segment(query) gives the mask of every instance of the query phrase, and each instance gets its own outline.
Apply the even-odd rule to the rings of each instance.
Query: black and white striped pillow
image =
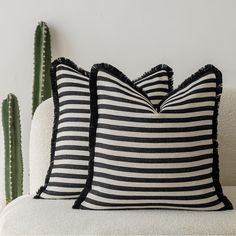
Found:
[[[89,148],[89,141],[90,107],[89,73],[78,67],[68,59],[63,58],[59,58],[52,63],[51,72],[53,95],[55,110],[55,114],[54,127],[51,148],[51,162],[45,182],[44,186],[40,188],[35,198],[49,198],[58,199],[77,198],[85,185],[88,174]],[[172,89],[172,69],[165,65],[159,65],[148,72],[138,79],[130,83],[132,90],[136,90],[140,92],[145,91],[153,105],[157,106],[162,98],[168,94]],[[118,92],[115,86],[104,87],[105,91],[99,98],[106,100],[112,99],[114,104],[121,101],[119,95],[122,90],[123,94],[122,100],[127,100],[132,91],[122,89]],[[133,106],[135,107],[136,102],[134,101]]]
[[[221,186],[219,182],[217,130],[217,121],[218,105],[222,89],[222,83],[221,72],[212,65],[207,65],[180,85],[179,89],[173,90],[161,103],[157,112],[149,100],[141,93],[131,87],[126,76],[112,66],[105,64],[95,64],[91,71],[91,100],[90,149],[91,160],[89,170],[89,176],[85,188],[72,208],[100,210],[115,209],[148,209],[153,208],[195,210],[221,210],[232,209],[232,205],[227,198],[223,195]],[[115,102],[107,90],[106,87],[113,87],[117,92],[121,102]],[[122,100],[125,92],[129,91],[129,101]],[[107,93],[107,98],[100,97]]]

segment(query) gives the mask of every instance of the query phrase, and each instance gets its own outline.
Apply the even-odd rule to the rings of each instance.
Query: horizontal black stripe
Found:
[[[87,170],[88,168],[88,166],[86,165],[82,165],[68,164],[58,164],[56,165],[55,163],[53,167],[56,168],[71,169],[72,169],[76,170],[74,169],[79,170],[77,169],[83,170]]]
[[[139,127],[123,126],[113,125],[101,123],[99,123],[98,126],[98,128],[108,129],[112,130],[125,131],[134,132],[157,133],[163,133],[182,132],[190,132],[197,131],[208,130],[212,129],[212,125],[203,125],[188,127],[178,127],[172,128],[168,127],[160,128],[151,128]]]
[[[131,200],[129,199],[136,200],[185,200],[183,201],[194,200],[205,199],[211,197],[215,195],[215,192],[211,192],[203,194],[192,195],[176,196],[167,196],[169,195],[164,196],[160,196],[136,195],[129,196],[125,195],[119,195],[109,194],[98,191],[92,189],[90,192],[92,194],[105,198],[109,199],[126,200]]]
[[[153,123],[182,123],[198,121],[212,120],[212,116],[207,115],[203,116],[188,117],[178,118],[173,118],[149,117],[151,118],[145,117],[146,118],[140,117],[129,117],[120,115],[104,114],[99,114],[99,118],[105,119],[116,120],[126,121],[135,122],[139,122],[144,123],[142,122]]]
[[[162,100],[163,98],[163,96],[161,95],[151,95],[153,96],[149,95],[149,99],[152,101],[158,100]]]
[[[90,101],[82,100],[65,100],[67,101],[63,101],[59,103],[60,107],[64,106],[65,105],[77,105],[75,104],[80,105],[89,105],[90,103]]]
[[[61,196],[62,198],[62,196],[66,197],[67,196],[71,196],[75,195],[74,199],[75,198],[80,195],[80,191],[73,192],[69,192],[55,191],[50,191],[46,189],[45,191],[44,189],[44,193],[47,194],[57,196]]]
[[[176,192],[191,191],[195,191],[203,189],[205,189],[213,187],[213,183],[204,184],[192,186],[173,187],[149,187],[151,186],[145,187],[140,187],[122,186],[114,185],[101,182],[93,180],[93,186],[97,186],[113,190],[123,191],[140,192]],[[86,200],[87,202],[87,199]]]
[[[127,152],[146,153],[157,153],[158,156],[158,153],[173,153],[186,152],[190,152],[202,150],[210,149],[214,148],[212,144],[208,145],[201,145],[193,146],[187,147],[189,146],[183,147],[173,147],[157,148],[151,147],[153,148],[132,147],[128,146],[123,146],[113,145],[101,143],[100,144],[97,140],[96,145],[96,147],[111,150]]]
[[[59,112],[59,115],[61,115],[69,113],[78,113],[76,114],[80,113],[83,114],[81,113],[88,114],[90,113],[90,109],[83,109],[79,108],[81,109],[64,109]]]
[[[86,156],[82,155],[66,154],[68,155],[55,155],[54,160],[60,160],[64,159],[73,160],[87,160],[88,162],[89,158],[86,154]]]
[[[77,127],[70,126],[66,127],[63,127],[58,129],[58,134],[59,132],[70,131],[75,131],[84,132],[88,132],[89,128],[87,127]]]
[[[88,136],[62,136],[57,138],[57,142],[64,141],[73,141],[71,140],[76,141],[89,141],[89,140]]]
[[[186,142],[184,143],[199,141],[208,140],[212,138],[212,135],[201,135],[190,137],[177,137],[173,138],[171,137],[157,138],[149,137],[151,138],[145,137],[135,137],[123,136],[106,134],[106,133],[97,132],[96,138],[101,138],[111,140],[121,141],[130,142],[150,143],[175,143]],[[128,143],[127,145],[129,145]]]
[[[53,177],[58,178],[56,177],[61,178],[77,179],[85,179],[85,180],[87,179],[87,175],[77,174],[60,173],[53,173],[52,172],[51,177],[55,178]]]
[[[55,150],[57,151],[64,150],[73,150],[88,151],[89,149],[89,147],[88,146],[74,145],[59,145],[61,146],[56,146]]]
[[[89,96],[89,92],[77,91],[67,91],[65,92],[61,92],[58,94],[59,98],[61,98],[65,96]]]
[[[192,167],[178,168],[149,168],[143,169],[145,168],[126,167],[112,165],[96,162],[95,161],[94,166],[97,167],[107,169],[114,170],[122,172],[129,172],[140,173],[144,173],[148,174],[149,173],[154,174],[152,173],[159,174],[163,174],[180,173],[185,173],[193,172],[210,168],[212,167],[212,163],[208,164],[205,164],[197,166]]]
[[[95,156],[98,157],[109,160],[113,160],[125,162],[142,163],[158,163],[162,164],[169,163],[185,163],[203,160],[205,160],[213,157],[212,154],[213,153],[209,154],[199,155],[195,156],[191,155],[191,157],[187,157],[169,158],[138,158],[123,156],[111,155],[107,155],[103,153],[96,151]]]
[[[58,187],[67,188],[84,188],[84,184],[72,183],[56,182],[51,182],[53,181],[49,182],[48,186]]]
[[[96,171],[94,173],[94,177],[102,177],[108,179],[121,181],[125,182],[144,183],[173,183],[188,182],[200,180],[207,179],[212,177],[212,173],[210,173],[202,175],[188,177],[176,178],[140,178],[130,177],[120,176],[103,173]]]
[[[87,122],[87,123],[91,120],[89,118],[81,117],[66,117],[68,118],[63,118],[59,120],[59,124],[67,122]]]
[[[68,87],[76,88],[74,87],[78,88],[82,88],[89,89],[89,83],[87,84],[78,83],[68,82],[64,82],[57,85],[57,87],[58,89]]]

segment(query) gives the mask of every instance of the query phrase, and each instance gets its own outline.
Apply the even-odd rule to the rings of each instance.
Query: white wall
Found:
[[[175,85],[179,84],[182,80],[205,64],[210,63],[214,64],[221,69],[224,75],[224,86],[236,87],[236,81],[234,77],[236,70],[236,0],[93,0],[38,0],[0,0],[0,68],[1,72],[0,81],[0,101],[10,92],[14,92],[19,98],[22,116],[24,153],[25,159],[25,191],[27,191],[28,177],[28,144],[31,114],[32,73],[33,65],[33,34],[38,21],[43,20],[47,22],[51,30],[53,58],[64,56],[71,58],[81,67],[89,69],[93,63],[108,62],[116,66],[126,73],[131,78],[135,78],[151,67],[161,63],[168,63],[175,70]],[[2,144],[0,144],[0,178],[3,179],[3,167]],[[0,181],[0,188],[4,187]]]

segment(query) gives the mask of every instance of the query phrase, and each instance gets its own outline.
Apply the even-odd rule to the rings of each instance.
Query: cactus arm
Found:
[[[38,25],[35,32],[35,37],[34,54],[34,76],[33,89],[32,106],[32,114],[34,114],[34,112],[37,106],[38,103],[39,105],[39,88],[40,90],[39,81],[41,76],[40,72],[41,72],[40,68],[41,62],[40,52],[41,42],[41,29]]]
[[[32,115],[33,115],[38,105],[43,101],[51,97],[51,91],[50,72],[51,56],[50,33],[46,23],[42,22],[40,22],[37,27],[35,33],[34,57],[34,77],[33,92],[32,111]]]
[[[48,27],[46,27],[46,31],[47,31],[45,42],[46,40],[45,51],[45,58],[44,56],[45,62],[45,85],[44,90],[43,97],[42,97],[44,100],[50,98],[51,96],[51,80],[50,76],[51,60],[51,38],[50,33]]]
[[[5,152],[5,182],[6,202],[8,203],[23,193],[23,164],[21,144],[21,136],[20,115],[18,101],[15,95],[9,93],[8,98],[3,101],[2,108],[2,121],[4,134]]]
[[[23,193],[23,162],[22,153],[21,134],[21,127],[20,114],[18,101],[16,97],[14,97],[13,102],[13,113],[15,117],[13,120],[13,142],[14,152],[13,164],[14,162],[13,168],[14,166],[13,173],[14,173],[13,178],[13,183],[15,183],[13,187],[13,198],[15,198],[22,195]]]
[[[5,157],[5,186],[6,202],[8,203],[11,201],[12,197],[12,192],[11,179],[10,168],[11,164],[10,161],[11,159],[10,154],[10,150],[9,145],[10,147],[9,139],[10,141],[9,128],[9,112],[10,114],[9,108],[9,104],[8,99],[5,99],[2,104],[2,121],[4,136]]]

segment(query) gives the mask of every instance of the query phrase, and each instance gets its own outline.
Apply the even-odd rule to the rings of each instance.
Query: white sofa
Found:
[[[50,142],[53,119],[53,108],[52,99],[49,99],[38,107],[32,123],[30,145],[30,195],[26,195],[19,198],[10,203],[0,214],[0,235],[236,235],[236,210],[221,212],[203,212],[154,210],[122,211],[96,211],[74,210],[72,208],[73,200],[36,200],[32,197],[40,186],[43,184],[50,160]],[[236,90],[225,89],[221,101],[219,120],[219,128],[218,132],[221,175],[221,182],[224,187],[224,192],[236,208]]]

